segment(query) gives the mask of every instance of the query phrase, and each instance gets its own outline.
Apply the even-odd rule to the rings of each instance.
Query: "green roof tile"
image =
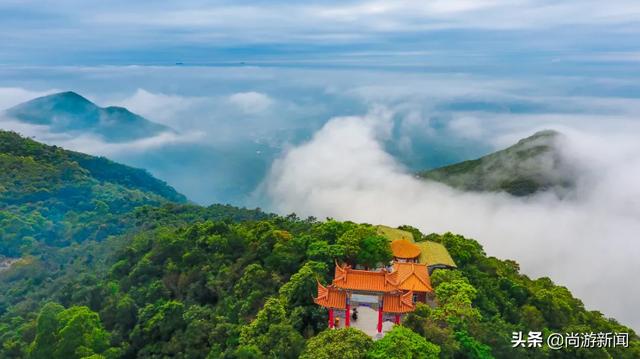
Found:
[[[394,228],[382,225],[376,226],[378,234],[380,234],[386,237],[391,241],[397,240],[399,239],[403,239],[407,240],[411,242],[415,242],[412,233],[410,232]]]
[[[427,264],[428,266],[437,265],[443,265],[453,267],[457,267],[447,250],[442,244],[436,242],[428,241],[425,241],[414,243],[419,246],[421,250],[421,253],[419,258],[419,262],[423,264]]]

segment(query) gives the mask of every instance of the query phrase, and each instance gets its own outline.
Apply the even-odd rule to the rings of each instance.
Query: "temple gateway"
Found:
[[[377,231],[391,240],[391,247],[394,258],[391,265],[373,270],[355,269],[348,265],[336,264],[334,277],[330,285],[317,284],[317,295],[314,299],[315,303],[328,309],[329,328],[334,329],[339,318],[343,318],[345,327],[351,327],[352,310],[363,305],[377,311],[377,323],[376,332],[382,336],[384,320],[399,324],[404,314],[414,311],[416,302],[432,303],[434,298],[430,275],[436,268],[455,268],[455,264],[442,244],[431,242],[414,242],[410,232],[379,226]]]

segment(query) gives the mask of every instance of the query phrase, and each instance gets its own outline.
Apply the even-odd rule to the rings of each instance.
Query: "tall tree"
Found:
[[[403,326],[395,326],[391,331],[387,333],[383,338],[375,342],[372,349],[368,353],[368,358],[373,359],[397,358],[416,359],[435,359],[439,358],[440,348],[436,345],[427,341],[424,337]]]
[[[39,314],[37,320],[36,337],[30,348],[29,357],[33,359],[47,359],[51,358],[51,354],[55,351],[58,338],[57,336],[60,326],[58,316],[65,308],[56,303],[51,302],[44,305]]]
[[[333,359],[337,358],[348,359],[362,359],[366,358],[368,350],[373,346],[373,340],[367,335],[361,331],[353,328],[345,328],[347,329],[327,330],[322,332],[308,341],[305,349],[299,359]]]
[[[110,335],[102,326],[98,314],[83,306],[75,306],[65,309],[57,303],[49,303],[42,308],[38,318],[36,330],[37,334],[31,348],[29,357],[35,359],[43,358],[64,359],[83,358],[98,354],[111,357],[117,355],[117,350],[110,350]]]

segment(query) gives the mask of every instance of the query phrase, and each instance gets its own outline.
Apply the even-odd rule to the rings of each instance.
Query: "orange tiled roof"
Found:
[[[395,240],[391,242],[391,249],[394,257],[400,258],[404,258],[409,259],[418,257],[421,252],[421,248],[407,240],[403,239],[398,239],[400,240]]]
[[[413,301],[413,291],[409,291],[405,293],[400,295],[385,294],[383,298],[383,312],[394,313],[405,313],[413,311],[415,308]]]
[[[373,271],[357,270],[353,269],[349,266],[341,266],[336,263],[335,276],[333,282],[333,286],[344,289],[378,292],[389,292],[398,291],[397,273],[394,272],[390,273],[383,269],[382,271]]]
[[[419,292],[433,292],[426,264],[410,263],[394,262],[393,266],[394,270],[394,273],[397,273],[398,287],[403,290],[409,290]]]
[[[342,291],[330,286],[326,287],[318,282],[318,296],[314,300],[315,303],[324,307],[340,309],[346,309],[346,292]]]

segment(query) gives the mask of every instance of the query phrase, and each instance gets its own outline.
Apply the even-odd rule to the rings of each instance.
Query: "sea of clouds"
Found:
[[[559,284],[568,286],[589,308],[598,310],[636,328],[640,327],[640,313],[635,309],[640,295],[640,287],[634,284],[640,269],[640,174],[640,143],[637,139],[637,125],[629,125],[625,132],[593,133],[565,126],[554,126],[565,135],[559,149],[579,170],[577,192],[570,198],[561,199],[548,192],[525,198],[517,198],[501,193],[465,193],[440,184],[419,179],[386,151],[383,143],[392,136],[393,114],[388,108],[378,107],[371,110],[366,116],[334,117],[307,142],[291,149],[275,162],[261,189],[271,199],[275,209],[281,213],[295,212],[300,215],[309,215],[395,226],[409,223],[426,233],[450,231],[477,239],[491,256],[515,259],[526,274],[536,277],[548,276]]]
[[[639,89],[635,79],[552,76],[519,78],[510,76],[385,71],[247,67],[215,68],[110,67],[0,69],[5,78],[24,78],[19,81],[0,82],[0,111],[31,98],[63,90],[75,90],[101,106],[120,105],[177,131],[175,135],[115,144],[77,134],[51,133],[47,127],[27,125],[6,118],[0,119],[0,128],[12,129],[45,142],[109,158],[146,169],[198,203],[228,202],[238,205],[259,206],[271,211],[392,225],[410,224],[427,233],[451,231],[477,239],[491,256],[518,260],[527,275],[549,277],[559,284],[568,286],[586,305],[639,329],[640,314],[634,307],[640,296],[634,277],[640,272],[638,261],[640,224],[640,123],[640,101],[632,95]],[[566,136],[559,149],[578,172],[576,192],[561,199],[547,192],[523,199],[497,193],[463,193],[439,184],[418,180],[414,172],[475,157],[510,145],[542,129],[554,128]]]

